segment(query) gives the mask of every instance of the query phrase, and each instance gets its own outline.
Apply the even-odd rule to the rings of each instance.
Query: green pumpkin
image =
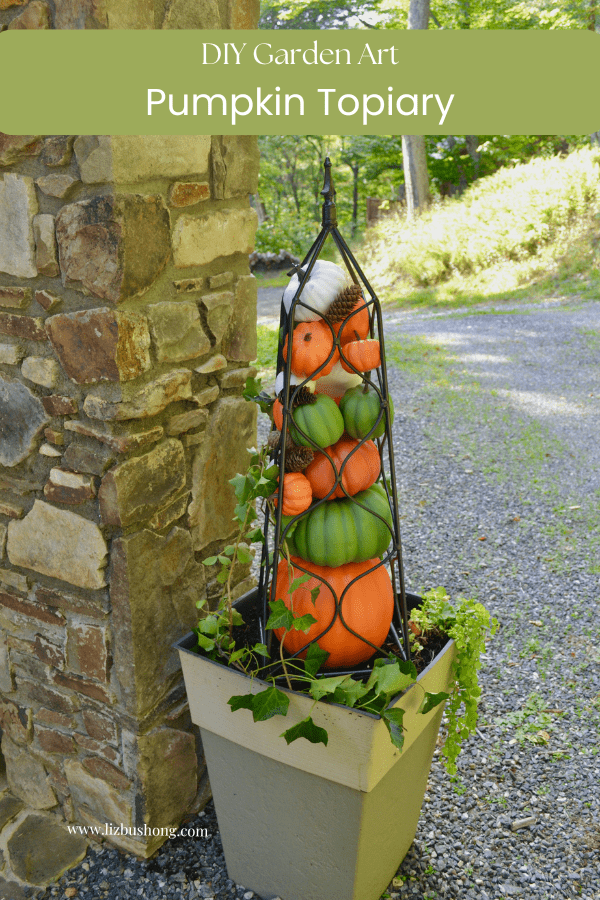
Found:
[[[292,417],[297,428],[290,422],[288,426],[292,440],[299,445],[312,447],[314,442],[318,447],[323,448],[333,445],[338,441],[344,430],[344,423],[342,415],[334,400],[326,394],[317,394],[315,402],[296,407],[293,411]],[[299,433],[299,427],[308,436],[306,437]]]
[[[336,499],[324,502],[305,513],[291,530],[293,534],[287,541],[290,553],[317,564],[336,568],[351,562],[361,562],[381,556],[385,553],[392,537],[392,516],[386,493],[381,484],[375,484],[366,490],[356,494],[354,498]],[[366,510],[356,504],[353,500],[366,506]]]
[[[380,397],[375,389],[365,384],[349,389],[341,398],[339,408],[343,416],[345,429],[352,438],[361,440],[366,437],[373,439],[383,436],[385,430],[386,415],[382,415],[379,424],[374,428],[380,413]],[[392,399],[388,394],[390,422],[390,426],[393,422],[394,414]]]

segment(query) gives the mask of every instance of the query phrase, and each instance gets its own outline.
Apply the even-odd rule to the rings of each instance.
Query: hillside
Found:
[[[580,149],[564,157],[539,158],[501,170],[471,185],[460,198],[442,200],[411,224],[403,217],[389,218],[370,231],[361,252],[364,268],[382,299],[401,305],[460,305],[484,301],[570,295],[598,296],[600,285],[600,154],[592,149]]]

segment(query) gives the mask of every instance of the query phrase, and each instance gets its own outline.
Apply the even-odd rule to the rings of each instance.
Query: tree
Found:
[[[596,29],[597,0],[430,0],[430,25],[440,29],[545,29]],[[381,9],[387,17],[383,27],[396,28],[406,28],[411,0],[382,0]]]
[[[429,204],[431,198],[430,194],[425,137],[421,135],[402,135],[402,145],[403,163],[406,192],[407,212],[409,219]],[[407,25],[408,29],[427,29],[430,15],[430,0],[410,0],[410,4]]]
[[[352,200],[351,233],[354,238],[358,225],[359,195],[359,173],[365,169],[372,151],[372,139],[368,136],[343,136],[342,140],[340,158],[342,162],[350,168],[352,175]]]
[[[265,29],[346,29],[359,26],[368,28],[375,27],[375,21],[379,18],[378,9],[380,0],[282,0],[264,0],[261,4],[261,14],[258,28]]]

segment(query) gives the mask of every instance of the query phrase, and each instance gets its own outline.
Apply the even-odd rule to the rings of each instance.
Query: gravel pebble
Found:
[[[389,384],[396,410],[394,445],[407,588],[417,594],[442,584],[451,594],[477,597],[500,622],[500,631],[486,648],[480,674],[482,693],[478,730],[459,756],[457,778],[449,779],[436,749],[417,835],[387,894],[396,900],[502,900],[599,900],[600,805],[599,782],[600,667],[598,614],[600,588],[600,302],[587,301],[574,308],[551,302],[497,315],[384,313]],[[248,900],[256,895],[227,878],[214,808],[210,803],[191,825],[209,829],[209,839],[173,838],[148,862],[106,846],[89,850],[86,861],[42,894],[44,900],[63,897],[66,885],[76,885],[80,899]],[[268,419],[259,417],[259,444],[266,439]],[[519,819],[531,823],[512,831]]]

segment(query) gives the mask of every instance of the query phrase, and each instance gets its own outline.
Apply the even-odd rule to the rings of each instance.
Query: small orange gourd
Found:
[[[338,351],[334,352],[324,368],[317,372],[320,366],[325,363],[333,348],[333,336],[329,325],[322,320],[310,322],[302,322],[295,327],[292,337],[292,358],[291,369],[296,376],[303,379],[308,378],[316,379],[330,373],[338,357]],[[286,336],[283,351],[283,358],[287,362],[288,344],[288,337]]]
[[[291,472],[284,475],[282,514],[285,516],[296,516],[307,510],[312,502],[312,489],[309,481],[302,472]],[[277,498],[275,498],[275,506],[277,506]]]
[[[343,346],[341,362],[342,366],[346,371],[351,372],[355,369],[361,372],[369,371],[381,365],[381,352],[379,340],[373,339],[365,340],[351,341]]]
[[[335,332],[339,337],[341,347],[352,341],[366,339],[369,333],[370,323],[369,309],[363,297],[361,297],[348,319],[334,324],[332,326]]]
[[[351,496],[370,487],[376,480],[379,475],[381,466],[379,452],[374,442],[370,440],[359,445],[359,441],[343,436],[336,444],[325,449],[323,453],[316,453],[313,461],[309,464],[304,473],[309,482],[314,496],[320,498],[327,496],[334,486],[337,473],[342,472],[341,482],[329,499],[346,496],[343,489]],[[332,458],[334,467],[325,454],[325,452]],[[345,464],[342,471],[342,465],[346,459]]]
[[[289,653],[295,653],[313,639],[323,634],[317,644],[330,654],[324,666],[330,668],[355,665],[369,659],[376,650],[360,638],[363,637],[380,648],[388,634],[394,610],[393,590],[389,574],[382,564],[371,572],[367,571],[381,562],[377,557],[360,563],[350,563],[334,568],[317,565],[296,557],[291,557],[292,567],[283,559],[279,564],[277,574],[276,599],[282,599],[287,607],[292,609],[296,616],[310,614],[317,620],[306,633],[294,629],[284,634],[284,629],[274,629],[275,634]],[[289,595],[291,581],[305,574],[294,565],[299,565],[315,575]],[[336,610],[334,592],[341,606],[344,624],[339,616],[334,620]],[[315,588],[320,588],[314,604],[310,593]],[[347,629],[346,625],[361,636],[357,637]],[[333,621],[331,628],[323,633]]]

